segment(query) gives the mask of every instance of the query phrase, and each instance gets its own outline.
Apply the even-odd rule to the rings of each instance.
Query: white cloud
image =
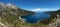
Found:
[[[36,9],[32,9],[29,11],[40,11],[41,9],[42,8],[38,8]]]
[[[39,12],[51,11],[55,11],[59,9],[49,8],[37,8],[35,9],[29,9],[30,11]]]
[[[10,3],[5,3],[8,5],[14,5],[16,4]]]

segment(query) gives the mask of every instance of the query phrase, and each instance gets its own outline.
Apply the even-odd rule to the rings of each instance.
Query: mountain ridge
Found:
[[[19,19],[19,15],[21,17],[22,16],[32,14],[36,14],[34,12],[30,11],[24,10],[15,6],[15,5],[10,4],[0,3],[0,20],[1,18],[0,22],[2,22],[1,25],[3,24],[8,27],[15,27],[20,25],[21,24],[17,25],[16,23],[21,23],[21,20],[23,19]]]

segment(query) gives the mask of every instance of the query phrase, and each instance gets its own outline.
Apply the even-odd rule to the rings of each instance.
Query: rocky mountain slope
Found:
[[[0,26],[3,27],[18,27],[16,26],[21,27],[19,26],[21,23],[21,19],[18,18],[24,15],[34,14],[34,12],[21,9],[22,8],[19,8],[12,4],[0,3]],[[19,23],[20,23],[20,24],[19,25]]]
[[[45,12],[46,13],[51,15],[50,19],[46,19],[42,21],[44,24],[48,24],[48,27],[60,27],[59,25],[60,23],[60,10],[57,10],[57,11]]]

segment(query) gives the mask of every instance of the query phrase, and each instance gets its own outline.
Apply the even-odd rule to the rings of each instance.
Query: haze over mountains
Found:
[[[60,9],[50,8],[37,8],[35,9],[27,9],[27,10],[35,12],[45,12],[52,11],[56,11]]]

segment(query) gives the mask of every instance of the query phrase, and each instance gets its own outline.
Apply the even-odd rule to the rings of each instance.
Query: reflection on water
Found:
[[[48,14],[41,13],[37,13],[33,15],[26,15],[21,17],[24,18],[25,18],[27,22],[34,23],[35,23],[39,20],[42,20],[47,18],[48,20],[50,17],[50,15]]]

